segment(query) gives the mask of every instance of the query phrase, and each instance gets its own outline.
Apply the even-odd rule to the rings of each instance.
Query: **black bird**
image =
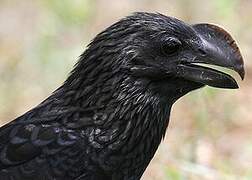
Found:
[[[201,24],[189,25],[177,19],[160,14],[138,12],[120,20],[96,36],[82,55],[75,67],[65,82],[49,97],[35,108],[0,128],[0,180],[139,180],[153,156],[165,134],[169,119],[170,110],[174,102],[179,98],[189,92],[207,85],[220,88],[238,88],[236,81],[229,75],[217,70],[200,65],[204,63],[229,68],[239,73],[242,79],[244,78],[244,69],[243,60],[237,46],[231,36],[224,30],[218,26],[207,24]]]

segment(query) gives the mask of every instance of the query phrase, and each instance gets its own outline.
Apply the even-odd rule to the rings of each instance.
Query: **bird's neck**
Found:
[[[74,106],[79,106],[84,109],[91,107],[97,107],[98,113],[105,114],[107,118],[104,120],[102,128],[96,131],[102,133],[101,138],[97,134],[97,139],[99,139],[99,144],[108,146],[105,153],[109,157],[113,154],[117,154],[114,156],[124,156],[124,158],[118,158],[123,159],[127,158],[142,164],[138,173],[141,174],[146,167],[153,156],[165,133],[169,120],[170,111],[172,103],[169,99],[161,101],[159,95],[154,93],[152,85],[148,80],[136,79],[129,77],[121,72],[114,71],[113,74],[106,69],[101,69],[101,71],[96,71],[95,66],[91,72],[87,72],[88,67],[83,67],[85,71],[83,73],[81,68],[79,66],[80,72],[75,74],[73,73],[63,86],[64,94],[69,94],[65,102]],[[118,168],[118,164],[125,166],[123,162],[117,164],[112,161],[110,167]],[[111,163],[108,159],[103,161],[107,163]],[[100,159],[107,156],[103,154],[103,157],[97,157]],[[122,168],[129,169],[125,167],[119,167]],[[92,128],[99,128],[98,126]]]
[[[110,166],[125,172],[125,176],[129,179],[133,175],[134,177],[141,176],[147,166],[154,155],[161,141],[165,134],[168,125],[171,106],[168,102],[161,102],[159,97],[152,94],[148,89],[138,88],[138,86],[142,86],[138,81],[127,80],[131,82],[126,83],[126,79],[121,87],[122,87],[116,96],[114,96],[115,100],[108,103],[108,107],[105,112],[112,107],[112,111],[109,116],[113,119],[107,134],[108,137],[112,137],[111,142],[109,145],[108,157],[114,157],[122,161],[114,164],[114,161],[111,162]],[[137,166],[132,167],[127,167],[126,160],[131,162]],[[106,161],[106,163],[110,163],[110,161]],[[135,174],[130,174],[134,172]],[[115,179],[120,179],[119,177]]]
[[[155,88],[150,80],[145,80],[127,76],[121,72],[114,70],[111,73],[110,69],[106,69],[106,65],[95,65],[96,61],[89,64],[87,60],[87,64],[78,64],[71,76],[67,80],[63,87],[66,92],[64,94],[69,95],[66,102],[70,104],[75,103],[71,106],[79,106],[84,109],[91,107],[96,107],[102,112],[114,120],[108,123],[111,129],[111,133],[114,133],[112,128],[119,129],[118,133],[122,133],[121,137],[127,137],[128,140],[133,142],[125,142],[128,148],[136,146],[135,142],[143,141],[152,148],[156,149],[165,133],[169,120],[170,110],[174,99],[166,99],[162,97],[157,93],[155,93]],[[104,67],[103,69],[99,69],[99,67]]]

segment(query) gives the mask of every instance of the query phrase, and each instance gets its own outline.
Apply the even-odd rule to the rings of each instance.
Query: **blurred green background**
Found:
[[[211,88],[206,88],[194,92],[179,100],[173,108],[170,124],[166,137],[144,175],[143,180],[191,180],[206,179],[213,180],[252,179],[252,65],[252,19],[252,0],[214,0],[210,1],[194,0],[79,0],[23,0],[0,0],[0,123],[4,124],[32,108],[46,97],[62,83],[82,52],[88,43],[95,35],[115,21],[135,11],[159,12],[167,15],[174,16],[190,23],[208,22],[221,25],[233,35],[242,51],[246,66],[246,73],[245,81],[240,82],[240,90],[222,90]]]

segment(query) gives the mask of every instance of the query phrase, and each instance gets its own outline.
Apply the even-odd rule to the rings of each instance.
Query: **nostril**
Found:
[[[199,51],[201,55],[206,56],[206,54],[207,54],[205,50],[201,49],[198,49],[198,51]]]

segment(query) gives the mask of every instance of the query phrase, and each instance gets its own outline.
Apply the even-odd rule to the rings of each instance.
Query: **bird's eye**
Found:
[[[168,37],[170,38],[166,38],[165,41],[164,40],[161,46],[161,50],[163,54],[164,53],[166,55],[172,55],[177,52],[180,48],[182,44],[181,43],[178,39],[173,37]]]

